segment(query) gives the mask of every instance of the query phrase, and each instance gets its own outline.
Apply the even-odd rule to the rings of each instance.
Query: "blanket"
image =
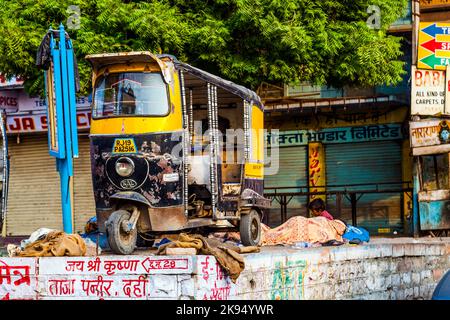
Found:
[[[86,245],[83,239],[77,234],[67,234],[62,231],[52,231],[47,233],[43,239],[37,240],[29,244],[21,251],[17,253],[17,256],[26,257],[38,257],[61,256],[84,256],[86,252]]]
[[[337,219],[329,220],[327,218],[319,216],[319,217],[308,218],[301,216],[294,216],[278,227],[272,229],[262,224],[262,238],[261,242],[262,246],[284,244],[293,244],[297,242],[324,243],[332,240],[343,241],[342,236],[346,229],[345,223]]]

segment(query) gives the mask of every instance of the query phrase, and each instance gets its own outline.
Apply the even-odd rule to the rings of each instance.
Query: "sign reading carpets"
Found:
[[[417,67],[423,69],[432,69],[445,70],[446,66],[450,64],[450,23],[425,22],[420,24],[419,29],[419,35],[418,58]]]
[[[445,112],[445,101],[446,93],[448,90],[448,86],[446,86],[446,71],[436,70],[422,70],[418,69],[414,66],[412,66],[412,79],[411,102],[411,114],[416,115],[433,115]]]
[[[373,125],[352,127],[334,128],[328,128],[320,130],[305,130],[281,131],[277,134],[268,133],[266,139],[267,145],[277,144],[281,147],[286,146],[306,145],[310,142],[320,142],[328,144],[337,143],[363,142],[402,139],[401,124],[386,124],[384,125]]]

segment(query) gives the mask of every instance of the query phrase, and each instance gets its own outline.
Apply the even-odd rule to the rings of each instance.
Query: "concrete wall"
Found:
[[[37,258],[0,258],[0,299],[211,299],[215,300],[236,299],[429,299],[438,281],[450,267],[450,238],[443,241],[436,240],[418,241],[411,239],[405,242],[393,243],[376,242],[366,245],[299,249],[283,248],[263,248],[262,253],[245,255],[246,267],[234,285],[222,271],[213,256],[120,256]]]

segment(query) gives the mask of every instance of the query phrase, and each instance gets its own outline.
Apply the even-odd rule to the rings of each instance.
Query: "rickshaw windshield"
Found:
[[[101,75],[97,80],[95,86],[93,113],[93,118],[98,118],[120,116],[163,116],[168,114],[169,110],[168,93],[167,88],[160,73],[126,72],[128,73],[113,73],[105,75]]]

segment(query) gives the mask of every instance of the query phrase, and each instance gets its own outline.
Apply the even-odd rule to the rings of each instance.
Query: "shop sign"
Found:
[[[410,122],[410,134],[411,146],[412,148],[429,146],[433,146],[450,143],[450,121],[438,119],[439,120],[418,121],[414,122]]]
[[[46,132],[48,129],[48,122],[46,114],[36,114],[32,115],[7,115],[7,133],[19,133]],[[84,111],[77,111],[77,125],[78,129],[86,129],[90,128],[91,110],[86,110]]]
[[[450,0],[420,0],[420,9],[426,9],[443,7],[450,6]]]
[[[306,130],[280,131],[278,134],[268,133],[266,137],[266,141],[268,145],[277,144],[281,147],[288,146],[306,145],[310,142],[321,142],[327,144],[376,141],[402,139],[401,124],[384,124],[382,125],[372,125],[351,127],[333,128],[328,128],[320,130]]]
[[[445,70],[446,66],[450,64],[450,39],[448,38],[450,34],[450,23],[430,22],[422,22],[419,27],[418,50],[418,58],[417,67],[423,69],[432,69]]]
[[[8,79],[4,75],[0,73],[0,88],[2,87],[21,86],[23,85],[23,80],[19,77],[12,77]]]
[[[18,99],[19,107],[19,111],[30,111],[47,110],[47,108],[46,99],[42,99],[38,97],[29,97],[25,92],[21,92],[19,95],[19,101]],[[76,100],[77,108],[86,108],[90,107],[89,97],[78,97]]]
[[[30,97],[22,90],[13,90],[0,90],[0,109],[4,109],[8,113],[20,112],[25,111],[46,111],[47,109],[46,99],[42,99],[39,97]],[[89,97],[79,97],[76,99],[77,109],[83,109],[90,108],[90,101]]]
[[[3,90],[5,91],[0,91],[0,109],[4,110],[8,113],[13,112],[17,112],[19,103],[18,102],[18,95],[15,91]]]
[[[445,113],[445,97],[448,90],[448,86],[446,86],[446,72],[439,70],[424,70],[418,69],[414,66],[412,66],[412,79],[411,102],[411,114],[416,115],[434,115],[442,113]]]
[[[325,191],[326,180],[325,167],[325,154],[324,149],[322,143],[310,143],[308,146],[308,170],[309,182],[308,182],[311,192],[321,192]],[[311,194],[310,197],[309,202],[317,198],[319,198],[326,202],[326,194],[321,195]]]

